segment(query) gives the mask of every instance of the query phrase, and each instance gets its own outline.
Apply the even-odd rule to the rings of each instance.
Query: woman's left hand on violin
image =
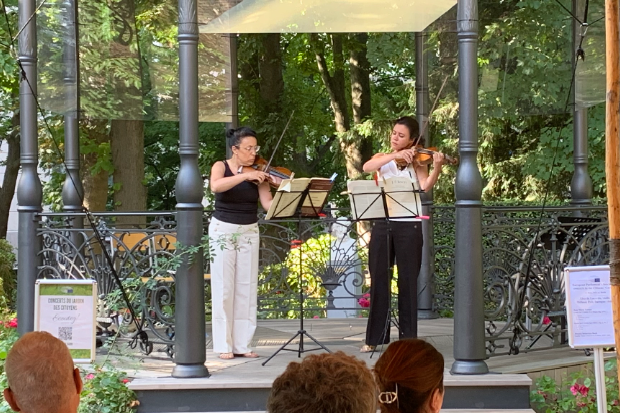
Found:
[[[446,162],[445,154],[444,154],[440,152],[435,152],[433,155],[433,168],[441,168]]]

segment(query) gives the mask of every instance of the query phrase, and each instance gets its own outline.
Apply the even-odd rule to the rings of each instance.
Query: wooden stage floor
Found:
[[[299,320],[259,320],[253,343],[255,351],[261,356],[257,359],[237,358],[231,360],[220,360],[211,348],[210,324],[207,324],[207,333],[206,366],[212,375],[224,379],[258,374],[263,377],[277,377],[285,368],[289,362],[298,360],[297,352],[281,351],[264,366],[261,364],[300,329]],[[558,378],[573,371],[586,368],[592,357],[585,355],[583,351],[575,350],[565,347],[535,351],[513,355],[494,356],[486,360],[491,373],[499,374],[526,373],[533,379],[545,374]],[[341,351],[352,354],[365,361],[371,367],[379,356],[378,352],[373,355],[360,353],[359,349],[363,344],[367,319],[361,318],[348,319],[304,319],[304,327],[307,332],[331,351]],[[156,344],[153,352],[148,356],[136,353],[120,341],[109,350],[104,348],[99,351],[97,362],[107,361],[126,371],[130,377],[141,378],[158,378],[169,377],[174,365],[161,346]],[[453,363],[453,319],[448,319],[419,320],[419,336],[431,343],[444,355],[447,371]],[[304,348],[309,349],[318,347],[305,337]],[[298,341],[295,341],[286,348],[295,350],[299,348]],[[321,352],[325,350],[318,350],[303,353],[302,356]],[[392,327],[392,338],[397,337],[397,331]],[[544,344],[545,338],[540,340],[540,344]]]

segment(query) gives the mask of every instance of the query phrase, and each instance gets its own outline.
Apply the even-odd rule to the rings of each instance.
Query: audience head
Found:
[[[382,413],[438,413],[443,401],[444,390],[443,386],[444,364],[443,356],[430,344],[418,339],[404,339],[391,343],[375,364],[374,371],[379,391],[379,403]]]
[[[82,385],[79,370],[75,367],[69,350],[63,342],[46,332],[31,332],[23,335],[13,346],[6,357],[5,367],[9,388],[4,390],[4,396],[13,410],[28,413],[73,413],[77,412]]]
[[[274,381],[269,399],[267,403],[267,412],[272,413],[300,413],[304,412],[321,413],[376,413],[376,388],[371,372],[362,361],[340,351],[332,354],[309,355],[300,362],[291,362],[283,373]]]

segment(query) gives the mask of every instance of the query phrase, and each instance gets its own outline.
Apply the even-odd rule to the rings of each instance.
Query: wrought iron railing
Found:
[[[563,267],[602,264],[608,263],[608,240],[605,208],[546,208],[541,221],[539,209],[492,207],[483,209],[483,256],[487,352],[491,355],[562,345],[565,340]],[[118,328],[122,334],[132,336],[138,327],[147,330],[154,340],[164,344],[171,355],[174,341],[175,258],[184,248],[176,242],[176,225],[174,212],[95,214],[97,232],[87,228],[74,228],[75,218],[84,214],[41,213],[40,235],[42,243],[39,278],[91,278],[97,280],[100,294],[99,322],[104,330]],[[346,211],[336,211],[327,217],[319,219],[260,221],[261,239],[258,308],[260,318],[295,318],[300,316],[300,291],[304,299],[304,316],[337,317],[355,317],[365,310],[358,301],[370,288],[367,273],[367,227],[333,215],[346,215]],[[449,316],[453,310],[454,284],[454,207],[434,207],[435,306],[440,315]],[[215,240],[205,250],[205,311],[210,317],[209,249],[218,247]],[[111,268],[115,270],[126,289],[136,316],[134,320],[121,299]],[[210,214],[205,212],[205,233]],[[111,266],[104,251],[110,256]]]

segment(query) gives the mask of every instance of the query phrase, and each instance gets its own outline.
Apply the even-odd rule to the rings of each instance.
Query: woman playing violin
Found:
[[[259,256],[258,200],[266,211],[270,208],[272,197],[269,184],[270,176],[266,173],[252,168],[259,148],[255,132],[247,126],[227,131],[232,151],[232,158],[214,164],[211,171],[210,188],[215,194],[215,209],[209,227],[209,236],[212,253],[211,257],[212,317],[213,351],[220,354],[220,359],[231,359],[236,356],[254,358],[259,356],[248,348],[256,330],[257,306],[257,291]]]
[[[395,257],[398,268],[398,283],[399,293],[398,298],[400,338],[417,338],[417,281],[421,265],[423,239],[420,218],[397,218],[398,225],[391,225],[385,221],[375,221],[372,229],[369,247],[369,269],[371,280],[370,310],[367,327],[365,345],[361,348],[361,352],[371,352],[377,345],[390,343],[389,331],[390,283],[391,275],[387,271],[394,263]],[[418,122],[413,117],[405,116],[397,120],[393,127],[390,141],[391,153],[378,153],[363,165],[364,172],[376,172],[380,180],[398,176],[410,178],[417,181],[421,190],[429,191],[437,181],[443,165],[445,156],[437,151],[432,154],[432,170],[429,174],[427,165],[417,161],[418,155],[416,146],[425,143],[420,139]],[[404,169],[398,168],[401,163],[407,165]],[[388,228],[390,234],[388,247]]]

